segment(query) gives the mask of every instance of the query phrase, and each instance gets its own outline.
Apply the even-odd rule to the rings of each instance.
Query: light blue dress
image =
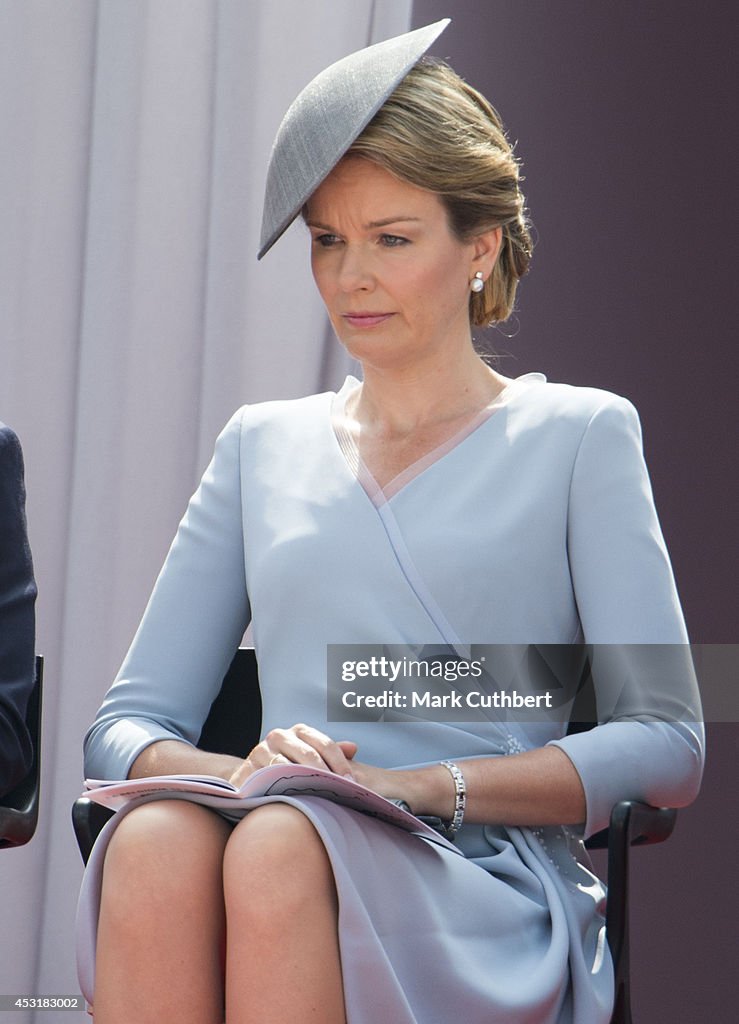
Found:
[[[371,479],[341,421],[343,402],[357,382],[349,378],[341,392],[244,407],[228,423],[177,534],[127,658],[86,739],[86,776],[123,779],[137,755],[151,742],[175,737],[194,743],[247,623],[252,623],[263,694],[263,730],[304,721],[359,745],[359,759],[389,767],[514,753],[553,742],[570,757],[584,785],[588,817],[582,829],[464,825],[456,843],[465,857],[318,798],[290,799],[310,817],[324,841],[334,869],[340,902],[340,940],[349,1024],[446,1024],[458,1018],[468,1024],[606,1024],[612,1006],[612,968],[604,937],[604,888],[589,868],[581,839],[607,825],[613,803],[628,797],[658,805],[683,806],[697,793],[703,762],[700,708],[693,677],[658,682],[688,698],[680,723],[665,715],[664,692],[632,714],[620,711],[589,732],[566,736],[566,722],[547,721],[509,728],[493,722],[326,722],[326,644],[590,644],[684,645],[686,631],[643,460],[638,417],[630,402],[604,391],[550,383],[539,373],[514,380],[475,422],[381,490]],[[91,999],[99,878],[104,846],[89,865],[80,902],[79,953],[81,988]]]

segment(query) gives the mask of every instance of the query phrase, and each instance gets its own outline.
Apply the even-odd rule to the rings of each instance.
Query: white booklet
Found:
[[[119,781],[86,779],[84,796],[115,811],[131,801],[170,797],[189,799],[217,809],[230,818],[239,819],[249,809],[248,802],[251,798],[266,796],[314,796],[330,800],[436,842],[456,852],[460,852],[434,829],[402,807],[355,782],[326,770],[293,764],[281,764],[260,769],[250,775],[239,788],[219,777],[191,775],[174,775]]]

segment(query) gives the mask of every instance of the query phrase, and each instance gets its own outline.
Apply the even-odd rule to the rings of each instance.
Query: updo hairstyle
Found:
[[[369,159],[409,184],[436,193],[446,208],[452,233],[461,241],[468,242],[478,234],[500,225],[503,229],[501,249],[494,270],[481,292],[470,294],[470,321],[475,327],[506,320],[513,309],[518,281],[528,269],[532,246],[524,199],[519,187],[519,167],[497,112],[479,92],[467,84],[452,68],[440,61],[425,56],[412,68],[347,152]]]

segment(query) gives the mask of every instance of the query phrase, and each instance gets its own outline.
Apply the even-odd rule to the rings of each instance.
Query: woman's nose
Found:
[[[371,264],[371,256],[360,247],[354,247],[347,245],[343,251],[339,275],[339,284],[343,291],[353,291],[359,289],[367,290],[373,286],[374,280],[374,275]]]

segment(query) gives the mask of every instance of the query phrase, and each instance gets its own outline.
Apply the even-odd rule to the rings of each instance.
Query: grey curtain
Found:
[[[37,650],[46,656],[42,812],[39,832],[29,846],[0,854],[3,949],[0,959],[0,993],[77,993],[72,937],[76,895],[82,870],[69,821],[70,805],[81,789],[81,738],[127,647],[182,511],[209,457],[216,434],[234,410],[244,402],[305,394],[342,381],[347,365],[331,334],[310,278],[305,234],[295,225],[261,264],[255,260],[267,159],[274,132],[291,99],[318,70],[352,50],[409,28],[412,0],[11,0],[0,1],[0,416],[20,434],[26,458],[29,528],[39,586]],[[17,1012],[17,1024],[33,1018]]]

